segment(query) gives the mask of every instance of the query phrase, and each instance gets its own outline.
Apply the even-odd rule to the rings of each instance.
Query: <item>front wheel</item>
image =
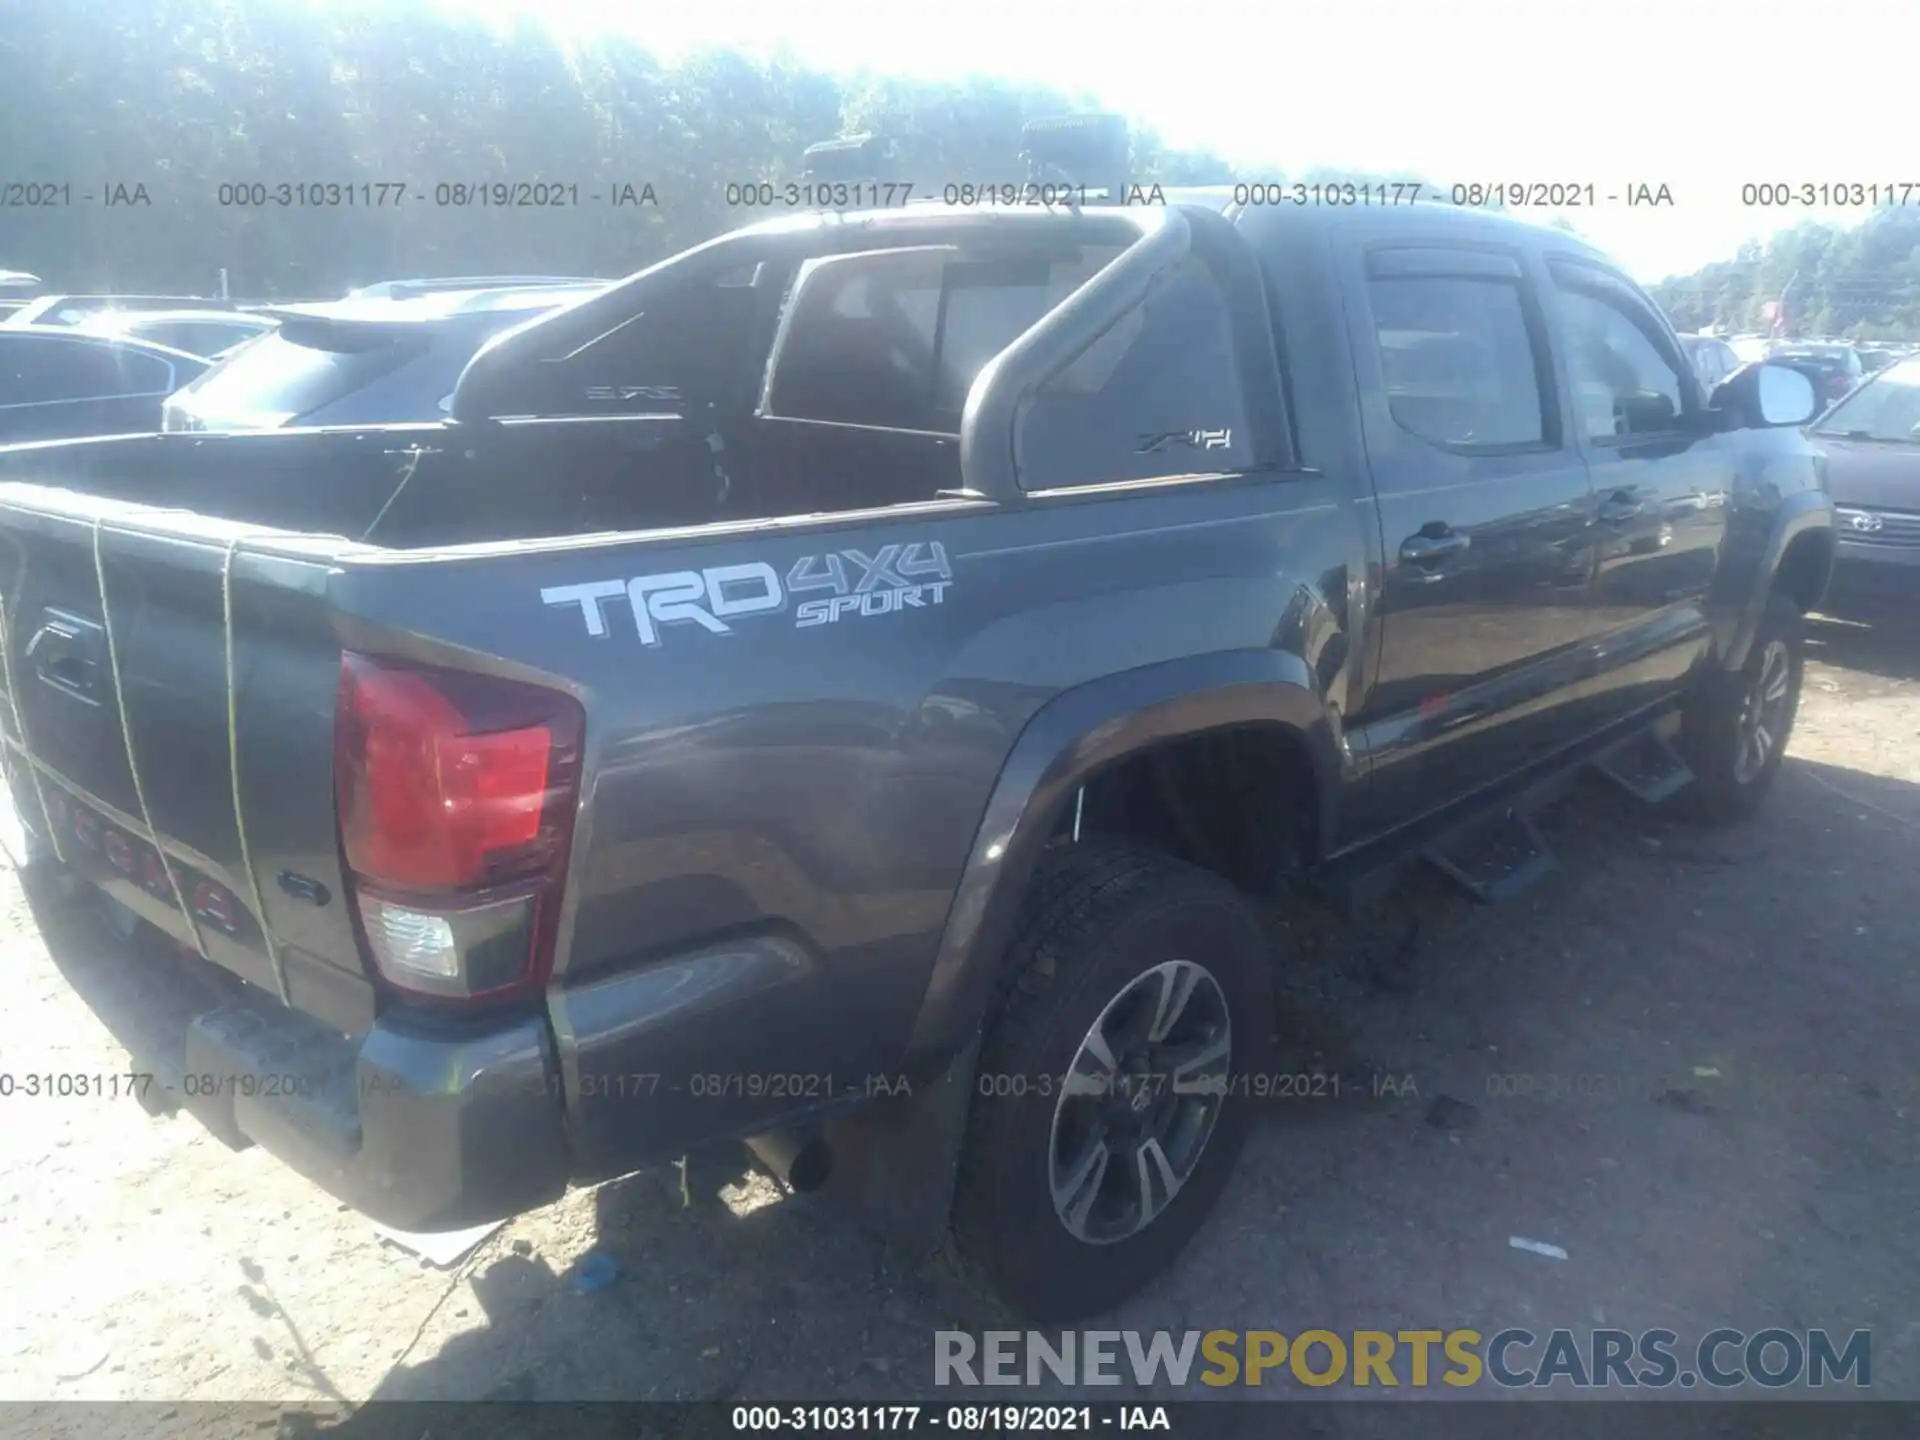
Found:
[[[1143,850],[1087,843],[1062,851],[1036,878],[1010,960],[1010,984],[983,1044],[963,1154],[954,1228],[962,1250],[1006,1300],[1034,1320],[1069,1320],[1110,1308],[1163,1271],[1202,1224],[1222,1192],[1246,1135],[1249,1101],[1243,1079],[1270,1036],[1270,982],[1261,927],[1231,886],[1210,873]]]
[[[1740,671],[1712,675],[1687,714],[1682,745],[1697,776],[1694,809],[1706,819],[1717,821],[1743,820],[1755,814],[1782,762],[1797,710],[1804,670],[1803,616],[1791,600],[1777,593],[1770,596],[1744,666]]]

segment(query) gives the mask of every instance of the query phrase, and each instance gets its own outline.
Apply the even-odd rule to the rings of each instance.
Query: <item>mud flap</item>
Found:
[[[936,1080],[881,1099],[828,1121],[822,1131],[833,1152],[832,1170],[820,1194],[851,1214],[862,1227],[905,1249],[933,1251],[945,1243],[981,1038],[978,1032]]]

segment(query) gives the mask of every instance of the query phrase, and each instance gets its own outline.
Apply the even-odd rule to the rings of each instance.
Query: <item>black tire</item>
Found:
[[[1801,611],[1789,598],[1776,592],[1768,600],[1744,666],[1738,671],[1717,671],[1708,677],[1690,706],[1683,725],[1682,750],[1698,778],[1690,793],[1693,814],[1710,823],[1738,822],[1753,817],[1771,786],[1785,754],[1800,696],[1804,669],[1804,619]],[[1784,651],[1786,690],[1764,727],[1771,741],[1760,764],[1752,765],[1750,707],[1775,686],[1769,666]]]
[[[1008,960],[1008,976],[985,1034],[961,1158],[953,1227],[961,1253],[1006,1302],[1034,1321],[1067,1321],[1112,1308],[1164,1270],[1199,1229],[1221,1194],[1246,1136],[1250,1104],[1245,1085],[1234,1081],[1257,1067],[1271,1039],[1271,987],[1266,940],[1258,921],[1232,887],[1213,874],[1150,851],[1095,842],[1067,847],[1045,861],[1029,892]],[[1184,984],[1194,965],[1212,982],[1193,978],[1181,1015],[1195,1017],[1186,1056],[1217,1047],[1218,1028],[1200,1024],[1217,997],[1224,1010],[1230,1057],[1218,1062],[1225,1084],[1196,1151],[1189,1149],[1209,1101],[1161,1085],[1137,1086],[1132,1096],[1154,1091],[1139,1124],[1168,1107],[1178,1134],[1158,1156],[1189,1154],[1183,1184],[1131,1235],[1090,1240],[1072,1234],[1055,1201],[1056,1149],[1078,1122],[1056,1118],[1062,1081],[1096,1021],[1143,1012],[1144,997]],[[1102,1099],[1075,1098],[1070,1115],[1080,1117],[1102,1105],[1139,1112],[1118,1083]],[[1144,1173],[1149,1162],[1135,1149],[1140,1169],[1101,1167],[1094,1189]],[[1102,1204],[1092,1201],[1080,1224],[1091,1230]],[[1169,1071],[1179,1062],[1163,1050],[1158,1059]]]

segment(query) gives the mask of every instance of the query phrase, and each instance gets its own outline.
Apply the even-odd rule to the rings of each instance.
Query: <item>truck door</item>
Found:
[[[1666,696],[1705,652],[1709,639],[1706,606],[1725,533],[1735,470],[1735,436],[1714,433],[1676,339],[1656,308],[1624,277],[1594,262],[1551,259],[1551,315],[1570,378],[1572,432],[1587,461],[1597,500],[1593,593],[1598,634],[1592,654],[1594,707],[1600,719],[1613,719]]]
[[[1594,500],[1585,464],[1564,424],[1538,283],[1517,250],[1456,240],[1434,244],[1382,243],[1345,260],[1348,313],[1368,459],[1375,484],[1383,563],[1376,587],[1379,657],[1356,723],[1373,768],[1372,799],[1384,821],[1405,820],[1494,782],[1564,744],[1565,702],[1578,691],[1595,625],[1589,601]]]

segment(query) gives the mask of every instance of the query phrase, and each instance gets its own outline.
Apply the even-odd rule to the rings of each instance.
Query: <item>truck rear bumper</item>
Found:
[[[459,1228],[524,1212],[559,1196],[570,1175],[559,1073],[547,1027],[538,1017],[492,1022],[484,1031],[434,1030],[382,1018],[362,1037],[345,1036],[192,955],[146,927],[122,927],[93,892],[61,885],[58,869],[38,866],[28,878],[28,897],[56,963],[132,1057],[136,1091],[150,1109],[184,1109],[235,1149],[255,1143],[356,1210],[395,1228],[419,1232]]]

